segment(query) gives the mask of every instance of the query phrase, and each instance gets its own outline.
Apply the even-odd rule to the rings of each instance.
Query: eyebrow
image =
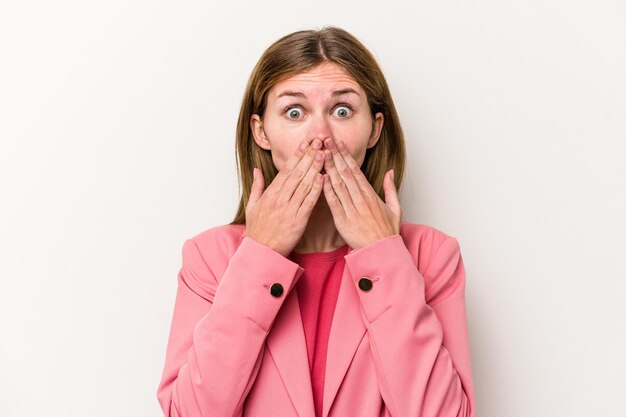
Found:
[[[284,96],[288,96],[297,97],[305,99],[308,98],[302,92],[296,91],[287,90],[280,93],[277,97],[277,99]],[[333,97],[351,93],[355,94],[359,96],[361,95],[358,92],[352,88],[346,88],[342,89],[336,90],[331,93],[332,98]]]

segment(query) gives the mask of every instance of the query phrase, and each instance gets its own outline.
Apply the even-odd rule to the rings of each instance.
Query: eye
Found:
[[[290,119],[294,120],[298,119],[300,114],[302,114],[302,110],[298,107],[289,107],[283,111],[287,113],[287,118]]]
[[[335,110],[335,114],[340,118],[345,118],[349,117],[352,113],[353,111],[351,107],[347,105],[339,105]]]

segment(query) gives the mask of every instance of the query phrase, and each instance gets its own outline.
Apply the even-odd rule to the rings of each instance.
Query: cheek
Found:
[[[280,172],[287,160],[294,156],[296,150],[300,143],[289,137],[289,135],[281,136],[280,132],[271,133],[266,131],[267,137],[269,138],[271,146],[271,155],[275,166]]]
[[[361,166],[364,160],[368,141],[371,131],[367,128],[370,126],[362,127],[364,126],[356,126],[341,130],[336,135],[336,139],[341,140],[348,149],[349,153],[359,166]]]
[[[268,123],[265,128],[265,133],[271,145],[271,151],[272,159],[276,168],[280,171],[287,160],[293,157],[297,149],[306,137],[306,134],[296,129],[287,129],[275,123],[270,124]]]

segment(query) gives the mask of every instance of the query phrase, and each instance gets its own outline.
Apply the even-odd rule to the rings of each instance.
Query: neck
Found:
[[[293,251],[301,253],[314,252],[327,252],[338,248],[346,244],[334,225],[333,216],[322,192],[310,216],[305,230],[300,240]]]

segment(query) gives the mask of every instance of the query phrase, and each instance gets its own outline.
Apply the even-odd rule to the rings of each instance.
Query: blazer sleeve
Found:
[[[361,301],[361,312],[368,331],[382,397],[393,417],[475,417],[474,394],[464,296],[465,274],[462,257],[457,239],[447,235],[422,276],[401,236],[397,233],[349,253],[345,258]],[[367,291],[360,289],[358,283],[363,276],[372,280],[372,287]],[[425,276],[429,279],[430,286],[426,295]]]
[[[241,415],[244,402],[256,378],[259,368],[265,339],[283,302],[304,270],[298,265],[267,246],[246,235],[228,263],[219,283],[210,265],[212,257],[221,256],[216,243],[209,253],[201,253],[194,239],[186,239],[182,249],[182,266],[178,275],[178,283],[163,373],[157,391],[157,398],[166,417],[231,417]],[[283,294],[277,298],[270,293],[270,288],[275,282],[283,286]]]

